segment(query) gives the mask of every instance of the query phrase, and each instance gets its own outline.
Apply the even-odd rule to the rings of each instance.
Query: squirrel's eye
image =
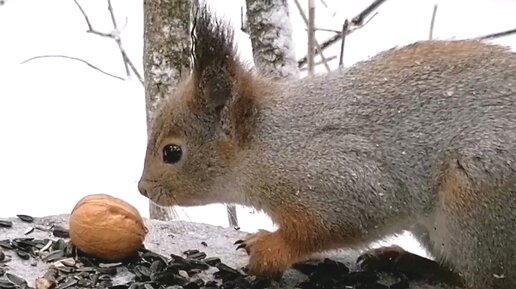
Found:
[[[182,156],[182,148],[178,145],[173,144],[169,144],[163,147],[163,160],[165,163],[172,164],[179,162]]]

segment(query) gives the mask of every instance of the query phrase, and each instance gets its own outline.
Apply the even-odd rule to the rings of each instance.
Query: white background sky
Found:
[[[33,56],[48,54],[60,54],[82,58],[113,74],[124,76],[124,69],[118,49],[113,40],[86,33],[86,23],[72,0],[8,0],[0,9],[0,216],[7,217],[22,213],[38,216],[68,213],[79,199],[88,194],[105,193],[124,199],[138,208],[144,217],[148,217],[148,201],[137,192],[137,184],[142,168],[146,142],[144,90],[136,79],[121,81],[101,74],[78,62],[56,58],[39,59],[25,64],[19,63]],[[357,61],[364,60],[382,50],[428,38],[430,20],[434,3],[439,5],[434,32],[434,39],[468,38],[516,28],[516,0],[387,0],[370,23],[346,39],[345,64],[349,65]],[[120,27],[128,20],[122,31],[123,46],[142,73],[143,26],[143,1],[112,0]],[[361,11],[370,1],[358,0],[325,0],[329,7],[325,7],[317,0],[316,26],[320,28],[340,29],[345,18],[351,18]],[[241,57],[251,62],[251,49],[249,37],[240,31],[240,9],[246,5],[243,0],[208,0],[215,10],[235,25]],[[227,222],[224,208],[218,204],[209,207],[181,209],[183,219],[225,226]],[[88,14],[95,30],[110,32],[112,28],[105,0],[79,0]],[[300,59],[306,52],[306,39],[305,26],[292,1],[289,0],[296,56]],[[242,229],[252,231],[258,228],[270,228],[270,221],[262,215],[249,213],[251,209],[240,209],[239,214]],[[510,36],[493,41],[516,48],[516,36]],[[339,44],[324,52],[326,56],[338,55]],[[320,42],[332,35],[327,32],[317,32],[317,38]],[[306,7],[307,0],[299,0]],[[322,65],[317,70],[324,72]]]

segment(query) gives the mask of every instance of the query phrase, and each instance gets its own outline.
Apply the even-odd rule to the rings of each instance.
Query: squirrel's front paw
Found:
[[[245,249],[250,256],[247,268],[249,274],[261,277],[264,277],[276,279],[281,277],[284,271],[292,265],[297,259],[298,255],[285,241],[279,233],[275,232],[259,231],[245,239],[235,242],[235,245],[238,245],[237,250],[242,248]]]

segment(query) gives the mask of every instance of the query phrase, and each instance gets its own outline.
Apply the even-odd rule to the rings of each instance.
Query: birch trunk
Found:
[[[286,0],[246,0],[247,13],[247,29],[250,36],[252,46],[254,63],[259,71],[277,78],[283,78],[298,77],[299,72],[297,66],[292,38],[292,27],[290,21],[288,5]]]
[[[182,76],[186,75],[189,71],[190,67],[190,26],[191,0],[144,0],[144,54],[143,59],[144,67],[145,89],[147,120],[147,126],[149,131],[154,111],[159,107],[161,100],[176,87]],[[149,207],[151,219],[167,220],[174,219],[178,217],[177,213],[172,209],[162,208],[150,202]]]

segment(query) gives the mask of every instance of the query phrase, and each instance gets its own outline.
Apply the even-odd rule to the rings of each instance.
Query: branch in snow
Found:
[[[388,0],[376,0],[366,8],[360,13],[351,20],[349,27],[345,35],[346,36],[363,27],[369,23],[377,14],[372,15],[368,20],[364,22],[365,18],[370,14],[382,4]],[[336,34],[330,38],[325,41],[321,43],[320,48],[316,50],[316,55],[321,53],[325,49],[333,44],[337,42],[342,38],[342,34]],[[298,60],[298,67],[301,67],[307,63],[307,56],[306,56]]]
[[[74,57],[63,55],[40,55],[42,56],[38,56],[32,57],[22,62],[21,64],[23,64],[36,59],[47,58],[64,58],[79,61],[100,72],[111,77],[116,78],[120,80],[124,80],[125,79],[121,77],[107,72],[94,65],[87,61],[76,57]]]
[[[433,11],[431,19],[429,35],[429,40],[432,40],[433,38],[433,33],[434,29],[435,21],[438,5],[436,3],[433,8]]]
[[[109,33],[102,32],[94,29],[90,21],[88,16],[82,7],[77,0],[73,0],[78,7],[83,16],[88,27],[86,32],[113,39],[117,45],[120,51],[126,72],[127,76],[131,76],[131,71],[135,74],[142,86],[144,83],[143,79],[138,71],[128,56],[123,47],[120,36],[120,31],[119,31],[111,2],[111,0],[107,0],[108,6],[108,11],[109,11],[113,26],[113,31]]]
[[[507,36],[514,34],[516,34],[516,29],[512,29],[508,30],[501,32],[490,34],[478,37],[475,39],[482,40],[489,40]]]
[[[321,46],[315,37],[314,36],[315,46],[316,46],[315,55],[320,54],[322,61],[322,62],[325,66],[325,67],[328,72],[331,70],[329,66],[328,62],[322,51],[322,47]],[[308,31],[309,22],[308,19],[303,10],[298,0],[294,0],[294,2],[306,26]],[[298,65],[298,67],[302,67],[300,66]],[[341,32],[336,32],[339,33]]]

